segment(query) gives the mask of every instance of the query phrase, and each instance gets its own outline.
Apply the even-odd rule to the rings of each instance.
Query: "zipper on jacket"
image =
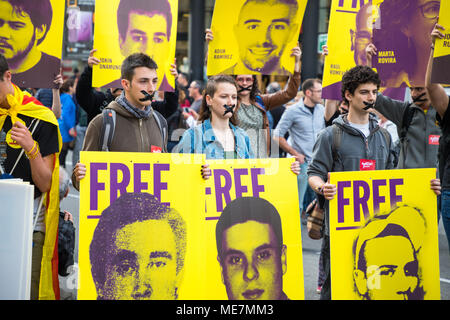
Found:
[[[142,132],[142,119],[139,119],[139,128],[141,140],[141,146],[142,150],[140,151],[144,152],[148,150],[144,150],[144,144]],[[150,151],[149,149],[148,151]]]

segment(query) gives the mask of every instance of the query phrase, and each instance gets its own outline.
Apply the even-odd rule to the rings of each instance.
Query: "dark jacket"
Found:
[[[88,124],[97,115],[101,113],[102,109],[115,99],[109,88],[106,93],[106,94],[100,91],[97,91],[92,88],[92,69],[88,65],[81,75],[76,88],[76,99],[79,104],[86,112],[88,116]],[[153,109],[157,111],[167,118],[178,109],[178,92],[175,88],[175,92],[164,92],[164,101],[153,101],[152,104]]]
[[[352,127],[348,122],[347,115],[342,115],[333,121],[333,125],[339,126],[343,132],[340,145],[335,154],[333,154],[333,126],[327,127],[320,132],[314,146],[312,160],[307,170],[308,177],[315,176],[321,177],[323,181],[327,181],[328,173],[339,171],[360,171],[360,159],[368,159],[376,161],[376,170],[394,169],[392,147],[392,140],[387,141],[385,137],[377,123],[376,117],[370,114],[369,123],[370,135],[366,138],[362,132]],[[328,201],[325,201],[325,234],[329,236],[329,212]]]

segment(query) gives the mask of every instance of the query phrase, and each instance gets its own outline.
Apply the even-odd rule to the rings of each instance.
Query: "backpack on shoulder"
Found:
[[[102,130],[99,139],[99,144],[101,147],[101,151],[109,151],[113,139],[116,123],[116,110],[104,108],[102,112],[103,117],[103,121]],[[159,113],[153,110],[152,109],[152,113],[156,121],[161,132],[162,139],[164,143],[168,134],[168,127],[167,122],[163,116]]]

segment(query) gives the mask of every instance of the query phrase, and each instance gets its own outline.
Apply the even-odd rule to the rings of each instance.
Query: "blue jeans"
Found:
[[[302,210],[306,210],[307,205],[312,201],[313,201],[315,197],[315,193],[314,192],[311,188],[308,183],[308,178],[307,173],[308,163],[305,161],[304,163],[300,165],[300,173],[297,177],[299,202],[300,212],[300,214]]]
[[[443,190],[441,196],[441,214],[444,227],[449,245],[449,249],[450,247],[450,190]]]

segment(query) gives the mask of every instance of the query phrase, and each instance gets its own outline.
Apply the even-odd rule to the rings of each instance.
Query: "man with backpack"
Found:
[[[89,123],[82,151],[111,151],[134,152],[167,152],[168,129],[166,121],[162,115],[151,107],[152,98],[156,91],[158,80],[156,71],[157,65],[148,55],[140,53],[136,53],[129,56],[123,61],[121,72],[121,83],[124,91],[116,100],[109,103],[102,113],[98,115]],[[79,190],[79,181],[85,176],[86,166],[81,163],[77,163],[74,168],[72,176],[73,185]]]
[[[328,173],[338,171],[383,170],[394,168],[393,162],[392,143],[389,133],[384,129],[378,126],[376,118],[370,111],[376,102],[380,81],[378,74],[367,66],[356,66],[345,73],[342,79],[342,96],[349,106],[349,113],[339,116],[332,125],[321,132],[313,149],[312,160],[308,168],[308,183],[314,191],[326,199],[324,207],[325,212],[324,239],[327,244],[324,254],[324,266],[326,276],[321,293],[321,299],[331,299],[330,255],[329,246],[329,201],[335,197],[337,191],[336,186],[328,182]],[[437,180],[431,180],[431,187],[437,194],[441,188]]]
[[[436,111],[431,104],[428,94],[425,87],[410,86],[412,103],[395,100],[378,93],[374,109],[378,111],[397,126],[400,142],[400,149],[397,169],[428,168],[437,168],[439,141],[441,130],[439,126],[436,122]],[[376,52],[373,44],[369,44],[366,49],[367,61],[371,61],[372,57]]]

